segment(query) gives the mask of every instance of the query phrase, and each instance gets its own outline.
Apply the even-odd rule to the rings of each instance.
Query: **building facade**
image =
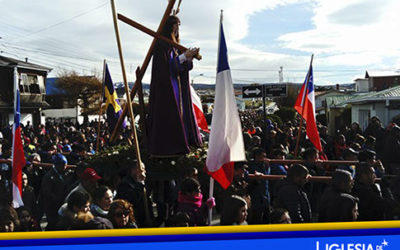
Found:
[[[23,61],[11,58],[0,56],[0,125],[2,128],[13,123],[14,92],[14,79],[17,77],[20,91],[21,122],[24,123],[29,122],[34,125],[40,124],[41,118],[41,112],[42,108],[49,106],[45,99],[46,95],[46,86],[45,84],[47,76],[51,69],[47,67],[30,63],[27,59]],[[14,70],[16,67],[18,76],[14,75]]]

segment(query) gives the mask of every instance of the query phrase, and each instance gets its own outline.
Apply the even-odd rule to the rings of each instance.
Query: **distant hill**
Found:
[[[194,86],[195,89],[199,89],[204,90],[208,89],[213,90],[215,89],[215,84],[209,84],[195,83]],[[116,89],[118,94],[123,93],[124,93],[124,85],[122,82],[118,82],[113,85]],[[336,85],[316,85],[316,90],[325,90],[332,89],[336,88]],[[342,89],[354,89],[355,85],[354,83],[347,83],[345,84],[339,84],[339,88]],[[245,86],[249,86],[249,84],[247,83],[237,83],[233,84],[235,89],[241,89]],[[149,90],[150,88],[150,84],[148,83],[143,83],[142,86],[144,90]],[[294,85],[298,87],[303,83],[287,83],[290,85]],[[128,84],[130,89],[132,89],[134,85],[134,82],[129,82]],[[266,84],[277,84],[275,83],[263,83]]]

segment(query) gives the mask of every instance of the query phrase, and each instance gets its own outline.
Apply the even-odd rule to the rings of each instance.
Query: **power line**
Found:
[[[25,36],[17,38],[18,39],[22,39],[32,35],[36,34],[54,27],[65,23],[77,18],[78,18],[87,14],[100,8],[101,8],[107,4],[108,4],[108,1],[107,1],[102,4],[96,7],[89,10],[83,12],[77,15],[71,17],[64,20],[40,29],[27,34]],[[16,39],[11,39],[14,40]]]
[[[48,29],[79,17],[89,13],[106,5],[108,2],[104,2],[103,4],[74,16],[62,21],[48,26],[39,30],[30,33],[26,35],[26,33],[30,31],[25,28],[18,27],[14,25],[5,23],[0,21],[0,25],[6,28],[5,29],[10,31],[15,34],[13,38],[9,39],[9,41],[19,40],[23,38],[40,32],[46,29]],[[75,44],[68,43],[64,40],[57,40],[53,38],[47,38],[40,41],[41,45],[48,47],[54,48],[60,51],[67,52],[71,54],[75,55],[75,57],[82,57],[83,52],[86,57],[90,57],[95,58],[91,55],[86,52],[88,51],[81,51],[77,52]],[[96,58],[91,60],[101,60]],[[21,46],[25,46],[24,44],[20,44]],[[30,45],[33,43],[30,41]],[[4,41],[4,35],[3,38]]]
[[[84,56],[89,57],[93,57],[85,52],[87,51],[81,51],[77,52],[76,49],[76,45],[71,44],[64,41],[58,40],[51,38],[47,38],[44,40],[40,41],[40,43],[43,47],[52,48],[55,50],[60,51],[74,55],[77,57],[81,57]],[[26,48],[29,47],[23,44],[25,43],[11,43],[6,40],[2,39],[2,42],[7,44],[9,45],[18,46]],[[100,60],[96,58],[91,60]],[[30,46],[34,43],[30,42]],[[44,50],[46,51],[52,51],[50,50]],[[43,50],[44,49],[37,49],[39,50]],[[25,29],[21,29],[19,30],[23,30]]]
[[[47,65],[51,67],[60,69],[61,70],[66,70],[68,69],[76,71],[84,70],[85,71],[93,71],[94,69],[99,71],[103,70],[99,66],[95,67],[91,67],[78,63],[84,59],[71,56],[66,56],[55,53],[52,53],[52,51],[44,51],[46,52],[37,51],[34,49],[24,48],[16,46],[7,46],[4,44],[0,44],[7,50],[11,50],[15,52],[13,53],[6,51],[2,50],[2,52],[8,54],[12,55],[22,60],[26,57],[22,58],[17,54],[21,54],[21,51],[25,51],[37,55],[34,57],[30,57],[30,61],[36,62],[43,65]],[[86,61],[95,62],[99,62],[99,63],[103,61],[103,59],[86,59]],[[118,64],[119,66],[119,61],[115,60],[108,59],[108,64]],[[115,76],[122,77],[122,74],[116,71],[111,75]],[[56,58],[51,59],[55,56]]]
[[[274,72],[274,73],[279,69],[264,68],[266,69],[256,68],[251,69],[249,68],[232,68],[229,70],[234,71],[253,72]],[[344,69],[338,70],[337,68],[331,69],[315,69],[314,67],[314,72],[360,72],[360,70],[358,69]],[[307,72],[307,70],[305,69],[292,69],[285,67],[285,71],[294,72]],[[197,69],[215,69],[215,67],[211,66],[198,66]]]
[[[6,46],[3,42],[3,47],[16,49],[18,50],[36,53],[47,55],[55,56],[59,57],[63,57],[67,58],[76,59],[87,61],[91,61],[92,62],[102,60],[100,59],[92,59],[81,57],[66,55],[53,51],[46,50],[42,49],[35,49],[22,47],[18,46],[8,45]],[[8,43],[6,42],[6,44],[10,44]]]

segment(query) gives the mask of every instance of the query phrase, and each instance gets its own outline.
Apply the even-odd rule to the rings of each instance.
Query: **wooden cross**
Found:
[[[137,69],[136,75],[137,77],[133,88],[130,93],[131,98],[134,98],[138,91],[139,98],[140,114],[141,122],[140,122],[144,140],[147,141],[147,136],[145,122],[144,102],[143,97],[142,84],[141,82],[149,63],[152,56],[152,52],[156,43],[157,39],[158,38],[154,38],[152,42],[142,65],[143,66]],[[117,123],[110,138],[110,142],[114,142],[117,136],[119,135],[121,126],[125,117],[127,113],[128,109],[127,105],[125,105]],[[176,0],[169,0],[169,2],[158,28],[156,34],[160,34],[164,27],[167,20],[171,13]],[[132,130],[134,126],[134,121],[132,121]]]
[[[158,29],[157,32],[155,32],[125,16],[121,14],[118,14],[118,19],[141,31],[150,35],[154,37],[153,42],[149,50],[142,67],[138,67],[136,73],[137,79],[134,87],[131,92],[132,98],[133,98],[136,92],[136,84],[138,84],[139,96],[140,107],[141,115],[141,126],[145,139],[146,137],[146,129],[144,119],[144,106],[142,89],[141,80],[144,74],[152,55],[152,51],[154,47],[155,43],[157,39],[163,40],[179,50],[181,53],[186,52],[187,48],[161,35],[161,32],[165,23],[164,19],[167,13],[167,17],[168,19],[170,11],[168,6]],[[119,132],[119,127],[123,120],[126,113],[124,109],[112,134],[110,140],[111,142],[115,141],[116,137]],[[201,56],[202,55],[198,54],[193,57],[201,61]],[[180,1],[177,9],[179,10]],[[168,3],[171,4],[172,0]]]
[[[157,39],[163,40],[164,41],[176,48],[182,53],[186,51],[188,49],[187,48],[178,43],[177,43],[166,37],[148,28],[121,14],[118,14],[118,19],[141,31]],[[199,60],[203,59],[202,58],[200,54],[198,54],[193,57]]]
[[[125,71],[125,67],[123,58],[122,53],[122,48],[120,39],[115,7],[114,0],[111,0],[111,4],[112,8],[113,16],[114,27],[116,35],[121,65],[122,72],[124,80],[125,89],[127,96],[127,104],[124,108],[114,129],[112,136],[114,136],[109,140],[112,141],[116,139],[116,135],[119,131],[125,116],[129,109],[129,113],[131,121],[132,132],[135,142],[135,150],[137,162],[139,173],[143,176],[145,172],[144,165],[142,164],[135,124],[135,121],[133,113],[132,108],[131,98],[133,98],[138,90],[139,96],[139,100],[141,121],[141,125],[144,137],[146,139],[146,134],[144,108],[144,104],[141,80],[143,77],[148,65],[151,58],[153,49],[156,43],[156,37],[153,41],[148,52],[141,68],[138,67],[136,74],[137,78],[134,86],[131,92],[129,93],[129,89]],[[160,34],[170,14],[175,3],[175,0],[169,0],[169,3],[156,33]],[[149,210],[147,206],[147,200],[146,189],[143,190],[145,195],[144,200],[145,205],[144,205],[146,217],[146,224],[151,225]]]

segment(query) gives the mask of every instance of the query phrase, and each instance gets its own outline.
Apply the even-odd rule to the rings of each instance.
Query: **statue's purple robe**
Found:
[[[150,88],[148,123],[148,150],[150,154],[158,156],[169,156],[182,154],[186,154],[190,152],[189,146],[201,146],[202,142],[193,109],[189,84],[189,71],[193,66],[192,61],[187,61],[181,64],[173,48],[163,41],[158,41],[153,51],[153,55],[152,74]],[[180,78],[180,85],[178,79],[178,74]]]

